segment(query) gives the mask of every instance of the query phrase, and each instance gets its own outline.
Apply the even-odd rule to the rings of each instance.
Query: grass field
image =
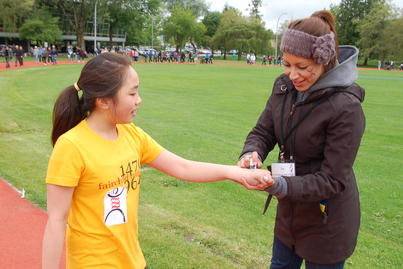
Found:
[[[269,268],[270,261],[276,201],[272,202],[266,215],[262,216],[263,207],[267,196],[264,192],[249,191],[231,182],[200,184],[182,182],[147,167],[143,167],[139,219],[139,239],[149,268]],[[275,78],[284,71],[279,67],[165,64],[134,64],[140,78],[140,94],[143,100],[134,122],[141,127],[163,146],[174,153],[192,160],[228,164],[236,164],[246,136],[256,122],[265,105]],[[367,126],[354,167],[360,192],[362,220],[357,249],[348,261],[345,268],[403,268],[403,205],[402,201],[403,189],[403,126],[401,118],[403,72],[360,71],[358,83],[366,89],[366,98],[363,105],[367,120]],[[27,198],[46,209],[46,188],[45,179],[47,164],[52,150],[50,139],[52,110],[55,99],[62,89],[76,82],[83,65],[57,65],[0,71],[0,175],[19,189],[25,188]],[[277,160],[277,152],[272,152],[264,164]]]

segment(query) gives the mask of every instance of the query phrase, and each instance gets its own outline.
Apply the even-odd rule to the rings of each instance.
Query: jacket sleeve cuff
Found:
[[[284,177],[273,177],[275,184],[271,186],[264,190],[266,191],[279,199],[283,199],[288,193],[288,190],[287,183]]]
[[[247,152],[245,153],[239,157],[239,161],[240,160],[247,156],[251,156],[252,154],[252,152]],[[260,155],[258,155],[258,159],[263,163],[262,158],[261,159]]]

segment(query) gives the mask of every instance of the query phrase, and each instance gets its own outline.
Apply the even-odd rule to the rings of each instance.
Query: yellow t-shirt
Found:
[[[76,126],[61,136],[55,144],[49,163],[46,182],[52,184],[63,186],[75,187],[68,219],[68,225],[66,233],[67,257],[67,268],[126,268],[145,269],[146,263],[138,242],[138,202],[141,177],[140,166],[154,160],[162,152],[162,147],[141,129],[131,124],[117,125],[118,137],[115,141],[106,140],[94,132],[88,125],[84,119]]]

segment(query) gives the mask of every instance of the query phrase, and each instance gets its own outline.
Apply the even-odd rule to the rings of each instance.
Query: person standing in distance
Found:
[[[4,50],[3,53],[6,60],[6,68],[10,68],[10,62],[9,64],[10,59],[12,56],[12,52],[8,45],[6,45]]]

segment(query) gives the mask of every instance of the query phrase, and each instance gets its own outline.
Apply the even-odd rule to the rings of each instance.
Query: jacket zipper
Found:
[[[292,107],[290,114],[291,117],[294,111],[295,105],[296,104],[293,104]]]

